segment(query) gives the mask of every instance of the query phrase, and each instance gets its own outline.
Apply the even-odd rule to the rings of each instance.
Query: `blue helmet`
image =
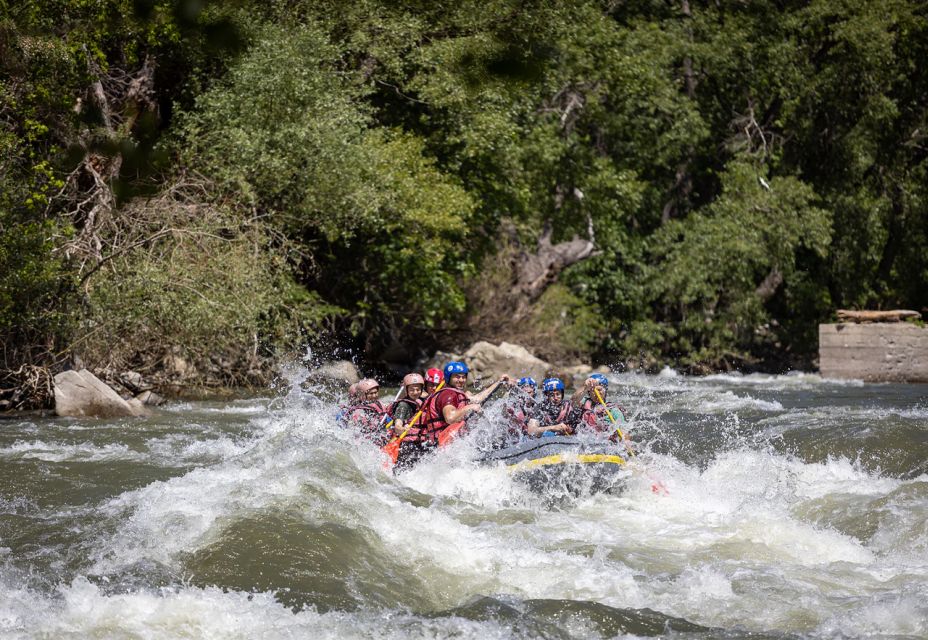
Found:
[[[531,386],[533,389],[537,388],[537,383],[534,378],[526,376],[519,379],[517,383],[517,386],[521,387],[526,385]]]
[[[563,381],[557,378],[546,378],[542,384],[543,392],[546,393],[557,390],[563,392],[565,388]]]
[[[609,384],[608,378],[604,375],[600,373],[595,373],[589,376],[589,378],[594,380],[600,385],[604,387],[608,388]]]
[[[451,361],[445,365],[443,372],[445,381],[449,381],[452,374],[469,374],[469,369],[465,363],[458,361]]]

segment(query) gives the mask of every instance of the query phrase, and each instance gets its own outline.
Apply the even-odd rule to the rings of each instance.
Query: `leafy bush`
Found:
[[[85,311],[74,348],[99,368],[150,367],[173,351],[203,362],[215,357],[237,361],[250,359],[254,362],[273,354],[276,347],[291,348],[304,343],[306,335],[342,312],[300,289],[291,279],[285,253],[261,220],[245,220],[233,209],[219,205],[189,204],[178,198],[176,192],[167,192],[157,199],[135,201],[119,213],[124,237],[110,259],[87,277],[85,284]]]

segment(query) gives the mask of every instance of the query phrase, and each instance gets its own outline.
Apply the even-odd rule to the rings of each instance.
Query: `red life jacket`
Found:
[[[558,424],[567,421],[573,411],[573,407],[569,400],[563,400],[558,408],[557,414],[553,416],[552,405],[544,401],[535,408],[537,409],[533,417],[543,426]]]
[[[435,444],[438,440],[438,434],[449,426],[438,407],[438,400],[451,398],[451,402],[446,403],[457,407],[468,402],[466,393],[454,388],[445,388],[429,396],[425,401],[422,407],[422,415],[415,426],[407,434],[407,439],[412,436],[414,441]]]
[[[582,407],[583,412],[581,418],[584,423],[599,432],[604,432],[613,430],[624,422],[627,422],[627,416],[626,411],[622,407],[615,403],[607,401],[605,407],[600,403],[587,398]],[[615,426],[606,414],[607,406],[615,420]]]
[[[383,430],[384,416],[387,415],[387,408],[378,400],[376,401],[367,401],[348,407],[345,411],[346,422],[360,429],[366,435],[379,435],[379,432]]]
[[[534,402],[526,400],[517,400],[505,406],[505,413],[508,419],[509,425],[508,431],[510,436],[517,436],[525,433],[530,416],[531,410],[534,406]]]

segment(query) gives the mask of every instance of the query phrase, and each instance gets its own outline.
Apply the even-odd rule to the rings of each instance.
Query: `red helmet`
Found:
[[[363,379],[359,382],[357,387],[358,391],[362,393],[374,389],[379,388],[379,384],[375,379],[366,378],[368,379]]]
[[[403,387],[416,384],[423,385],[425,381],[421,375],[417,373],[411,373],[406,375],[403,379],[402,384]]]
[[[444,378],[443,374],[440,369],[435,368],[431,368],[426,371],[425,380],[434,384],[439,384]]]
[[[353,398],[357,395],[358,391],[358,383],[354,383],[349,386],[348,391],[348,396],[349,398]]]

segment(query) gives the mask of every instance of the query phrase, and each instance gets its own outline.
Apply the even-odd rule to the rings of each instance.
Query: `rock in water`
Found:
[[[155,392],[150,390],[148,390],[141,393],[134,398],[141,402],[143,405],[151,405],[158,406],[164,403],[164,398]]]
[[[116,417],[145,415],[148,411],[139,403],[133,405],[124,400],[112,389],[87,370],[83,369],[79,371],[68,370],[60,373],[54,377],[55,412],[59,416],[82,417]]]

